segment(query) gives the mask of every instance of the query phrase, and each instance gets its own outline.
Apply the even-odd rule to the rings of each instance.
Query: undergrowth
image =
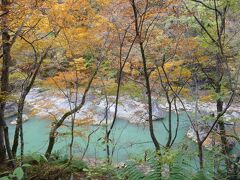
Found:
[[[14,169],[8,169],[0,174],[0,180],[6,180],[15,179],[19,180],[26,179],[53,179],[62,180],[66,179],[70,180],[74,179],[79,180],[83,179],[84,180],[211,180],[216,178],[216,177],[209,167],[201,171],[197,168],[193,166],[191,157],[185,156],[183,152],[175,151],[168,151],[166,152],[162,152],[161,157],[156,156],[154,152],[150,153],[151,155],[145,159],[133,159],[120,166],[107,164],[106,162],[102,161],[102,162],[92,166],[77,158],[70,161],[66,156],[61,156],[58,154],[53,154],[48,161],[43,155],[35,153],[24,157],[23,164]],[[218,179],[224,179],[224,177],[218,176]]]

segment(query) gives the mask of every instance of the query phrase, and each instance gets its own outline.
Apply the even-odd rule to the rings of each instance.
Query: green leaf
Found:
[[[33,153],[32,156],[33,160],[34,160],[39,163],[40,163],[41,157],[39,154],[35,153]]]
[[[23,167],[19,167],[15,169],[13,173],[13,175],[17,177],[18,180],[19,180],[23,179],[24,173],[23,169],[21,168]]]
[[[47,157],[46,159],[45,155],[41,155],[41,159],[45,162],[48,162]]]
[[[0,180],[9,180],[9,179],[6,175],[5,177],[1,177]]]
[[[87,172],[90,170],[86,168],[83,168],[82,171]]]
[[[33,165],[27,164],[23,164],[22,167],[31,167]]]

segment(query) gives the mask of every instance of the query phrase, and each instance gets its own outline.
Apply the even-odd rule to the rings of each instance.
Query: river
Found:
[[[114,127],[110,138],[111,140],[111,146],[115,146],[115,149],[113,157],[114,161],[121,162],[131,158],[143,156],[145,151],[154,149],[150,136],[148,123],[144,124],[132,124],[125,120],[117,119],[116,123]],[[74,152],[75,156],[81,156],[86,148],[88,140],[88,136],[92,131],[97,131],[90,136],[90,143],[87,151],[86,152],[86,157],[91,158],[95,158],[99,159],[106,158],[106,152],[105,150],[106,144],[104,144],[105,130],[105,126],[103,125],[100,126],[96,125],[85,125],[83,126],[79,126],[75,128]],[[23,124],[24,133],[25,149],[25,153],[31,153],[35,152],[40,153],[44,153],[47,147],[51,121],[46,119],[40,119],[37,117],[33,117]],[[70,125],[71,124],[67,123],[59,129],[59,136],[54,147],[54,152],[57,152],[63,154],[69,153],[70,133]],[[166,120],[158,121],[154,121],[154,130],[158,140],[163,145],[166,143],[168,135],[167,131],[164,127],[163,122],[167,127],[169,122],[165,119]],[[186,115],[180,115],[179,129],[175,143],[177,144],[182,141],[185,137],[189,124]],[[15,125],[10,124],[12,118],[9,118],[7,121],[9,127],[10,139],[12,143],[14,133]],[[176,121],[176,116],[177,115],[173,114],[173,136],[175,135]]]

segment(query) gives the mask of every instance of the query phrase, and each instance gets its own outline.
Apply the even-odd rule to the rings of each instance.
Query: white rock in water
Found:
[[[70,109],[68,100],[61,94],[57,90],[57,92],[51,90],[43,91],[39,88],[33,88],[28,95],[25,101],[37,112],[36,116],[46,117],[54,115],[59,119],[62,115],[62,114]],[[145,123],[148,118],[148,104],[132,99],[127,96],[119,98],[119,102],[117,116],[118,118],[127,120],[132,123]],[[91,95],[90,94],[87,98],[86,102],[80,111],[76,113],[76,119],[81,120],[81,119],[85,120],[86,119],[93,120],[93,124],[97,124],[101,122],[105,118],[105,114],[107,103],[105,98],[101,97],[97,98]],[[166,113],[168,110],[168,104],[158,104],[157,99],[153,99],[153,120],[158,120],[166,117]],[[108,112],[109,118],[108,118],[111,123],[115,110],[115,101],[116,97],[112,96],[108,96],[108,104],[109,108]],[[199,109],[204,112],[212,113],[216,111],[215,108],[215,104],[209,103],[204,103],[199,105]],[[224,118],[228,119],[235,118],[240,118],[239,108],[233,107],[237,110],[231,109],[231,112],[236,112]],[[184,101],[185,107],[186,105],[186,110],[191,111],[195,109],[195,103]],[[177,106],[179,110],[183,110],[182,104],[179,102],[177,102]],[[81,100],[81,96],[79,96],[77,105]],[[194,135],[194,132],[190,132],[189,136]],[[71,102],[71,106],[74,107],[74,103]],[[68,118],[67,121],[71,121],[71,118]],[[174,109],[174,106],[171,107]]]
[[[235,118],[240,118],[240,114],[236,112],[234,112],[230,115]]]
[[[22,119],[23,122],[25,122],[29,120],[29,117],[27,115],[23,114]],[[10,122],[10,124],[16,125],[17,123],[17,117],[16,119]]]
[[[153,112],[153,119],[156,120],[164,119],[166,116],[166,115],[163,109],[158,106],[157,102],[153,102],[152,106]]]
[[[197,142],[197,138],[193,129],[191,128],[190,128],[187,133],[187,137],[193,140],[193,141]]]
[[[225,121],[227,121],[228,122],[232,120],[232,116],[228,114],[226,114],[224,115]]]
[[[4,117],[7,118],[13,116],[17,114],[17,104],[15,103],[7,103],[5,108],[5,112]]]

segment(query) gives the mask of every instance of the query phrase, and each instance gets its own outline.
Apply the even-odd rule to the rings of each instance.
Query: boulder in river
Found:
[[[17,104],[12,102],[13,103],[7,103],[5,109],[5,115],[4,113],[6,119],[7,118],[8,118],[16,115],[17,113]]]
[[[23,122],[25,122],[29,120],[29,117],[27,115],[23,114],[22,119]],[[17,117],[16,119],[10,122],[10,124],[15,125],[17,124]]]
[[[236,112],[234,112],[230,115],[234,118],[240,118],[240,114]]]
[[[155,120],[155,121],[164,119],[166,116],[166,112],[160,107],[159,106],[157,102],[153,102],[152,104],[153,116],[153,120]]]

